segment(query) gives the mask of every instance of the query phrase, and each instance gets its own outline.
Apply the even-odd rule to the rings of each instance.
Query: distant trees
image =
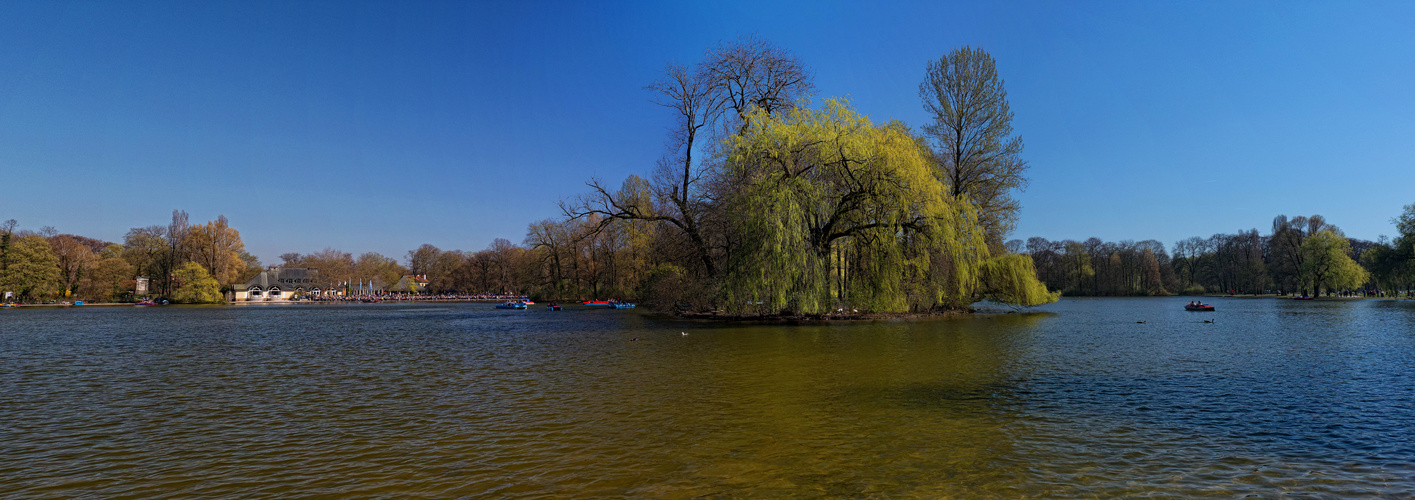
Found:
[[[1083,242],[1071,241],[1052,242],[1036,237],[1027,240],[1026,251],[1037,264],[1037,274],[1049,288],[1060,290],[1069,295],[1166,295],[1178,289],[1180,284],[1174,272],[1175,264],[1161,243],[1154,240],[1107,242],[1092,238]]]
[[[200,264],[222,287],[228,287],[245,281],[247,273],[248,263],[244,257],[245,249],[239,231],[230,227],[229,222],[224,215],[219,215],[216,219],[204,224],[191,226],[185,238],[184,245],[191,256],[191,260]]]
[[[963,46],[927,64],[927,79],[919,86],[919,93],[932,120],[923,129],[932,146],[933,157],[941,179],[949,186],[953,197],[970,201],[977,209],[979,225],[983,227],[989,245],[995,254],[1002,251],[1002,242],[1015,226],[1019,204],[1011,195],[1011,191],[1024,189],[1027,181],[1023,175],[1029,166],[1021,157],[1024,146],[1021,137],[1012,135],[1012,113],[1007,100],[1003,80],[998,76],[994,60],[985,50]]]
[[[153,281],[158,284],[161,295],[170,297],[174,289],[172,278],[176,270],[191,257],[187,254],[187,236],[191,229],[189,222],[189,216],[185,211],[173,209],[171,221],[162,233],[166,244],[166,250],[163,254],[161,274]]]
[[[453,278],[453,272],[465,259],[465,255],[459,250],[443,251],[430,244],[423,244],[418,248],[407,253],[408,269],[411,274],[426,276],[429,281],[429,288],[433,291],[452,291],[458,288]]]
[[[1415,204],[1405,206],[1401,215],[1391,219],[1397,230],[1397,238],[1393,241],[1383,236],[1380,240],[1369,245],[1359,257],[1359,262],[1369,273],[1371,286],[1385,290],[1410,290],[1415,288]]]
[[[323,290],[344,290],[357,278],[354,274],[355,261],[350,253],[328,247],[318,252],[306,255],[296,254],[285,254],[281,256],[284,261],[283,267],[304,268],[318,270],[319,280],[316,284]],[[396,280],[385,283],[391,287]]]
[[[2,276],[6,269],[10,259],[10,255],[9,251],[14,237],[14,231],[18,223],[15,219],[9,219],[0,224],[0,276]]]
[[[365,286],[376,279],[389,286],[397,282],[400,277],[410,272],[394,259],[375,252],[367,252],[359,255],[353,264],[353,274],[350,285]]]
[[[1368,273],[1350,257],[1351,247],[1348,239],[1331,230],[1324,229],[1306,238],[1301,247],[1304,261],[1304,273],[1310,277],[1313,291],[1332,290],[1350,290],[1358,287],[1369,279]]]
[[[1302,250],[1303,243],[1308,236],[1324,230],[1332,230],[1336,228],[1326,223],[1324,218],[1319,215],[1308,217],[1301,216],[1290,218],[1284,215],[1278,215],[1273,222],[1270,249],[1272,260],[1273,281],[1280,289],[1315,293],[1310,278],[1306,273],[1310,268],[1305,261],[1306,255]]]
[[[175,293],[177,271],[192,262],[207,271],[208,278],[218,283],[218,293],[249,278],[261,266],[256,258],[245,251],[239,234],[224,216],[202,225],[191,225],[185,212],[175,209],[169,225],[134,228],[128,231],[122,245],[73,234],[60,234],[54,227],[45,226],[39,231],[16,231],[17,222],[12,219],[0,225],[0,275],[12,274],[9,291],[25,283],[25,300],[42,300],[52,298],[93,301],[121,300],[134,289],[135,279],[140,276],[150,278],[151,287],[146,293],[153,296],[170,297]],[[53,286],[45,279],[34,278],[30,265],[36,262],[47,263],[51,258],[55,269]],[[49,250],[36,261],[37,248],[16,246],[19,240],[34,241],[30,236],[44,240]],[[11,273],[9,267],[22,257],[25,265]],[[21,270],[28,278],[20,278]]]
[[[1272,234],[1264,236],[1255,229],[1228,234],[1216,234],[1208,238],[1192,237],[1175,242],[1173,258],[1165,254],[1163,246],[1155,241],[1108,243],[1099,240],[1051,242],[1041,238],[1029,238],[1024,247],[1038,265],[1037,275],[1049,286],[1074,295],[1131,295],[1162,294],[1177,291],[1189,294],[1208,292],[1318,294],[1410,290],[1415,283],[1415,234],[1402,233],[1403,240],[1373,242],[1349,239],[1319,214],[1308,217],[1276,216]],[[1415,208],[1414,204],[1392,222],[1415,233]],[[1133,276],[1144,276],[1138,285]]]
[[[111,244],[97,255],[97,261],[91,272],[87,273],[82,282],[76,295],[100,302],[107,302],[116,300],[125,294],[132,291],[133,279],[135,275],[134,267],[122,257],[124,250],[123,245]]]
[[[4,273],[0,277],[0,290],[13,291],[21,300],[37,300],[57,293],[62,285],[58,260],[45,237],[33,234],[21,237],[11,239],[6,249]]]
[[[97,263],[97,257],[89,247],[72,236],[66,234],[50,237],[48,241],[57,260],[60,272],[60,295],[67,298],[77,289],[86,272],[90,270]]]
[[[166,229],[162,226],[150,226],[142,228],[134,228],[129,230],[124,239],[122,257],[134,268],[135,276],[143,276],[153,278],[160,278],[164,272],[164,266],[166,247],[164,236]]]
[[[181,265],[174,272],[171,279],[174,289],[171,298],[174,303],[219,303],[223,301],[219,283],[198,263],[189,261]]]

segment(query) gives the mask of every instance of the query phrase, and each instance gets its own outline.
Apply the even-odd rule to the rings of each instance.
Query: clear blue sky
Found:
[[[815,73],[819,97],[844,97],[877,121],[899,119],[918,128],[926,120],[917,92],[926,62],[962,45],[982,46],[997,59],[1031,169],[1016,237],[1176,240],[1255,227],[1266,234],[1273,216],[1322,214],[1356,238],[1395,233],[1388,220],[1415,198],[1415,5],[1409,2],[828,2],[773,3],[757,2],[87,2],[18,0],[0,3],[0,218],[118,242],[129,228],[166,223],[173,208],[186,209],[195,223],[227,215],[253,253],[269,264],[282,252],[375,251],[398,258],[424,242],[446,249],[482,250],[497,236],[520,242],[529,223],[558,215],[557,200],[584,192],[583,181],[594,174],[616,184],[631,172],[646,176],[661,153],[670,117],[644,88],[669,61],[693,63],[714,43],[754,33],[798,55]]]

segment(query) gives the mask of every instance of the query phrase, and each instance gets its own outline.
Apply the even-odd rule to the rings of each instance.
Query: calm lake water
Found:
[[[1415,302],[1213,299],[1217,312],[1183,312],[1184,297],[1151,299],[1066,299],[1028,314],[854,324],[750,325],[679,321],[631,311],[589,309],[502,311],[485,304],[24,309],[0,310],[0,497],[186,498],[191,497],[656,497],[1133,497],[1137,496],[1404,497],[1415,489]]]

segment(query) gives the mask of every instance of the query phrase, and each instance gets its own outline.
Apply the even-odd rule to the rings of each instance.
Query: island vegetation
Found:
[[[1372,242],[1349,239],[1321,217],[1277,217],[1268,236],[1254,230],[1179,241],[1169,251],[1159,242],[1048,241],[1041,238],[1006,241],[1017,222],[1016,192],[1026,188],[1024,142],[1012,129],[1013,116],[994,59],[982,49],[962,47],[928,63],[918,92],[930,120],[916,128],[896,120],[876,121],[844,99],[815,98],[812,72],[790,52],[752,36],[713,46],[694,65],[668,63],[659,79],[647,87],[673,123],[659,161],[617,183],[588,178],[586,193],[560,202],[561,215],[531,223],[521,245],[500,238],[481,251],[443,250],[425,243],[398,259],[371,252],[357,255],[331,248],[310,254],[286,253],[275,266],[318,269],[319,287],[351,295],[373,280],[393,284],[406,275],[426,276],[429,293],[520,294],[547,299],[628,298],[682,313],[733,316],[828,316],[843,311],[867,313],[933,313],[964,310],[982,299],[1023,308],[1055,301],[1061,295],[1163,295],[1177,293],[1320,293],[1409,290],[1415,279],[1415,204],[1395,220],[1400,237]],[[266,267],[245,250],[240,234],[223,215],[203,224],[190,224],[186,212],[175,210],[170,223],[130,229],[121,244],[65,233],[46,227],[30,232],[11,219],[0,226],[0,289],[19,301],[133,301],[138,278],[151,278],[147,295],[192,303],[216,302]]]

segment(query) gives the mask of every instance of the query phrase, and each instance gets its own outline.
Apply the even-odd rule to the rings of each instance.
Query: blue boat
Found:
[[[628,309],[635,308],[635,304],[629,303],[620,303],[616,302],[608,305],[609,308],[622,309]]]
[[[502,309],[526,309],[527,307],[526,303],[522,302],[509,302],[501,304],[495,305],[495,308]]]

